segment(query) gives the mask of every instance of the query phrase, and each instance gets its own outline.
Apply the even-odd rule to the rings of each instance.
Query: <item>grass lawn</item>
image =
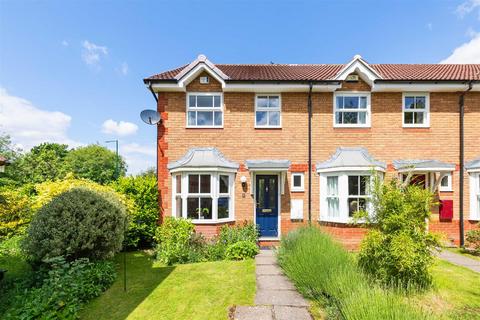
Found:
[[[255,269],[254,260],[236,262],[230,261],[209,262],[174,266],[165,266],[155,261],[147,254],[143,252],[133,252],[127,254],[127,292],[123,292],[123,267],[121,254],[116,257],[119,267],[118,277],[113,286],[98,298],[87,304],[81,314],[81,319],[90,319],[94,320],[109,319],[226,319],[228,314],[228,307],[232,305],[253,305],[255,290]]]
[[[474,259],[480,261],[480,257],[479,255],[475,255],[472,253],[462,248],[447,248],[447,250],[448,250],[455,253],[460,254],[466,257]]]

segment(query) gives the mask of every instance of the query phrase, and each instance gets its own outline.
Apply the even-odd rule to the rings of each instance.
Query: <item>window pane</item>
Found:
[[[342,109],[343,107],[343,97],[341,96],[337,96],[336,99],[336,108],[338,109]]]
[[[212,199],[210,198],[201,198],[200,201],[200,205],[201,209],[200,214],[200,219],[212,219]]]
[[[267,123],[267,112],[256,112],[256,124],[260,126],[266,125]]]
[[[188,176],[189,182],[189,187],[188,192],[191,193],[199,193],[199,175],[190,175]]]
[[[215,117],[215,126],[222,126],[222,112],[216,112],[214,113]]]
[[[258,191],[258,198],[256,199],[258,208],[265,208],[265,179],[263,178],[259,178],[258,181],[258,187],[257,185]]]
[[[349,217],[352,217],[358,210],[359,212],[359,198],[350,198],[348,199]]]
[[[199,214],[198,214],[200,210],[199,205],[199,198],[188,198],[187,201],[187,218],[192,219],[197,219],[199,218]]]
[[[330,196],[337,196],[338,194],[338,177],[336,176],[330,176],[332,177],[327,177],[327,195]]]
[[[299,174],[293,176],[293,183],[294,187],[301,187],[301,175],[297,175]]]
[[[414,109],[415,105],[415,101],[414,97],[410,97],[406,96],[405,99],[405,109]]]
[[[342,124],[343,122],[343,113],[341,112],[336,112],[335,117],[336,124]]]
[[[415,124],[423,124],[424,122],[424,113],[422,112],[415,112]]]
[[[366,124],[366,117],[367,113],[365,112],[360,112],[358,113],[359,117],[358,119],[359,123],[360,124]]]
[[[360,195],[367,195],[369,190],[368,189],[369,181],[370,177],[368,176],[360,176]]]
[[[229,198],[227,197],[221,197],[219,198],[218,199],[218,218],[220,219],[229,217]]]
[[[179,194],[181,193],[181,177],[180,175],[176,175],[175,177],[176,187],[176,193]]]
[[[416,106],[415,104],[416,109],[425,109],[425,97],[416,97]]]
[[[365,109],[367,108],[367,97],[363,96],[361,97],[360,98],[360,108]]]
[[[344,96],[344,108],[355,108],[355,109],[359,107],[359,97],[350,97],[346,96],[345,98]]]
[[[367,209],[366,205],[367,203],[367,199],[363,198],[359,198],[358,200],[359,202],[359,206],[358,210],[365,210]]]
[[[218,96],[214,96],[214,107],[218,108],[219,106],[220,108],[220,103],[221,99],[220,98],[222,97]]]
[[[197,97],[197,107],[213,107],[213,98],[212,96],[208,96],[200,95],[198,96]]]
[[[448,176],[444,176],[441,181],[441,186],[444,187],[448,187],[448,178],[449,178]]]
[[[270,96],[269,99],[269,107],[272,108],[279,108],[279,97],[277,96]]]
[[[183,206],[181,197],[178,197],[177,195],[176,200],[176,217],[182,217],[182,212]]]
[[[229,193],[229,176],[224,175],[220,175],[219,182],[219,192],[225,194],[225,193]]]
[[[349,195],[358,195],[359,193],[359,176],[348,176],[348,185]]]
[[[258,96],[257,99],[257,107],[261,108],[265,108],[268,107],[268,97],[266,96]]]
[[[343,115],[343,124],[357,124],[358,122],[358,113],[356,112],[344,112]]]
[[[404,115],[404,123],[407,124],[413,124],[413,113],[411,112],[405,112]]]
[[[188,112],[188,125],[196,125],[196,112]]]
[[[197,125],[200,126],[209,126],[213,125],[213,112],[208,112],[197,112]]]
[[[268,179],[269,185],[268,184],[269,196],[269,208],[273,208],[277,206],[276,200],[275,181],[274,179]]]
[[[272,111],[270,112],[269,113],[269,125],[273,126],[277,126],[280,125],[280,112]]]
[[[192,95],[190,95],[189,98],[189,107],[195,107],[196,105],[196,96]]]
[[[339,215],[339,199],[337,198],[329,198],[327,199],[328,209],[328,216],[333,217],[338,217]]]
[[[210,189],[211,178],[210,180],[210,175],[201,175],[200,178],[200,193],[210,193],[211,187]]]

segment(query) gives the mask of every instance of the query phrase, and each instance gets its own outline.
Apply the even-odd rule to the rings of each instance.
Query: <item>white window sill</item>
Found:
[[[304,189],[291,189],[291,192],[294,193],[305,192]]]
[[[453,192],[453,189],[450,188],[444,189],[439,188],[439,191],[442,192]]]
[[[222,129],[225,127],[221,126],[188,126],[187,124],[186,128],[189,129]]]
[[[363,224],[366,222],[363,220],[359,220],[355,222],[353,218],[343,219],[337,219],[323,218],[323,217],[319,219],[318,222],[336,223],[343,224]]]
[[[334,128],[371,128],[371,125],[342,125],[336,124],[335,123]]]
[[[257,129],[282,129],[282,126],[258,126],[256,124],[254,128]]]
[[[411,125],[403,124],[402,127],[405,128],[430,128],[430,125]]]
[[[236,220],[233,218],[229,218],[227,219],[219,219],[215,220],[211,219],[212,220],[206,219],[193,219],[191,220],[193,224],[197,225],[208,224],[219,224],[233,222]]]

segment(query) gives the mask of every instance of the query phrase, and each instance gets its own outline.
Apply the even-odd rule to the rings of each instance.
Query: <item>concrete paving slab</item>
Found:
[[[257,276],[262,275],[282,275],[283,273],[280,267],[276,265],[256,265],[256,274]]]
[[[312,320],[312,318],[310,314],[307,309],[308,308],[303,307],[299,308],[300,307],[278,306],[274,306],[273,308],[274,312],[274,316],[276,320]]]
[[[440,258],[450,262],[457,265],[462,266],[476,272],[480,273],[480,261],[467,257],[463,256],[463,255],[451,252],[447,250],[443,250],[439,255]]]
[[[309,305],[307,301],[297,292],[292,290],[269,290],[259,289],[256,294],[255,301],[255,305],[274,305],[287,306],[308,307]]]
[[[258,275],[256,281],[257,279],[257,288],[261,289],[274,290],[296,290],[295,286],[286,277],[282,275]]]
[[[261,257],[268,256],[275,256],[275,250],[267,249],[261,249],[260,251],[259,249],[259,254],[256,256],[263,256]]]
[[[272,307],[268,306],[237,306],[235,310],[234,316],[234,320],[274,320]]]
[[[257,256],[255,257],[256,263],[256,265],[275,265],[277,264],[276,257],[272,256]]]

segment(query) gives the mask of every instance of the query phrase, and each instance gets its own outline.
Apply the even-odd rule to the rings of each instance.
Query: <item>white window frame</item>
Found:
[[[295,172],[291,173],[291,192],[304,192],[304,173],[302,172]],[[300,176],[300,186],[295,186],[294,183],[294,177],[296,176]]]
[[[172,173],[172,217],[179,217],[188,219],[187,208],[187,200],[189,197],[196,197],[200,198],[205,197],[210,197],[212,200],[212,219],[192,219],[193,224],[211,224],[235,221],[235,173],[219,171],[189,171],[185,172]],[[210,175],[211,180],[210,193],[201,193],[189,194],[188,189],[188,177],[191,175],[206,175],[206,174]],[[218,198],[228,196],[229,198],[229,217],[218,219]],[[176,203],[175,201],[179,194],[176,193],[176,176],[181,176],[181,182],[182,186],[180,196],[182,200],[182,212],[180,213],[176,212]],[[220,193],[219,179],[221,175],[229,176],[229,194]]]
[[[476,221],[480,221],[480,172],[472,172],[474,173],[470,173],[470,179],[469,177],[470,185],[469,183],[470,191],[470,215],[469,220]]]
[[[402,95],[402,126],[405,128],[430,128],[430,94],[425,92],[404,92]],[[416,111],[422,109],[406,109],[405,100],[408,96],[419,97],[425,97],[425,107],[424,111]],[[424,112],[424,124],[411,124],[405,123],[405,112],[416,113],[414,112]]]
[[[320,173],[320,221],[323,222],[346,223],[352,223],[354,219],[349,216],[348,199],[350,199],[348,185],[348,176],[366,176],[370,177],[369,186],[373,183],[373,177],[370,171],[338,171],[332,172]],[[338,176],[338,195],[335,196],[339,198],[339,216],[335,217],[329,216],[327,199],[333,196],[327,194],[327,177]],[[372,204],[370,200],[372,195],[368,194],[364,196],[359,197],[367,199],[367,213],[372,214],[373,208]],[[357,221],[361,223],[363,221]]]
[[[340,91],[334,93],[333,98],[333,124],[334,128],[371,128],[371,93],[363,91],[356,92],[348,91]],[[366,112],[366,124],[336,124],[336,112]],[[338,109],[336,104],[337,100],[337,97],[366,97],[366,109]]]
[[[282,101],[281,94],[275,93],[270,93],[260,94],[260,93],[255,95],[255,105],[254,120],[255,128],[282,128]],[[258,107],[258,98],[263,96],[272,97],[278,97],[279,101],[279,105],[278,108],[262,107]],[[277,125],[269,125],[268,123],[269,121],[268,112],[271,111],[279,112],[279,124]],[[267,112],[267,124],[265,125],[258,125],[257,122],[256,112]]]
[[[185,118],[187,128],[224,128],[224,100],[222,92],[188,92],[186,99],[186,120]],[[189,107],[190,96],[220,96],[220,108],[211,107],[213,108],[205,107]],[[205,111],[212,112],[213,121],[213,125],[201,125],[203,126],[195,125],[189,125],[188,121],[189,111]],[[215,111],[219,112],[220,110],[222,117],[222,125],[215,125],[215,117],[214,113]],[[196,122],[198,116],[196,114]]]
[[[438,186],[440,192],[449,192],[453,191],[452,177],[452,173],[447,173],[442,179],[442,180],[446,178],[448,182],[447,186],[442,186],[441,181],[440,182]]]

